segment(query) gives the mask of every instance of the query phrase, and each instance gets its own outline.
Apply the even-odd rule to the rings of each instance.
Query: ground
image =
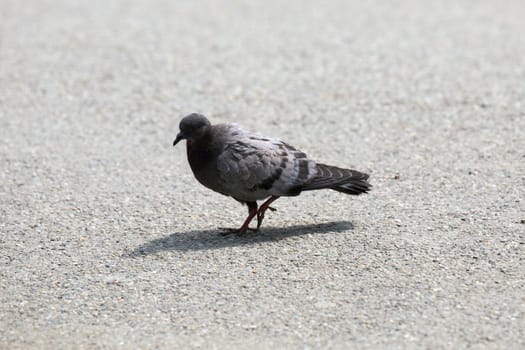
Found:
[[[525,347],[525,25],[523,1],[373,1],[210,1],[4,1],[0,2],[0,348],[261,348],[322,349],[373,348],[486,348],[517,349]],[[374,188],[370,194],[354,197],[331,191],[315,191],[273,202],[277,212],[268,212],[260,234],[223,237],[217,227],[238,227],[248,211],[233,199],[211,192],[196,182],[187,163],[183,144],[171,147],[180,119],[193,111],[207,115],[213,123],[235,122],[266,135],[281,138],[321,162],[368,172]]]

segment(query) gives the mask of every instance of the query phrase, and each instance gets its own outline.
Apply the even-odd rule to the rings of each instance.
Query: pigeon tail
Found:
[[[304,190],[330,189],[347,194],[357,195],[368,192],[371,188],[371,186],[366,180],[368,179],[369,175],[355,170],[345,169],[318,163],[316,166],[317,174],[301,189]]]

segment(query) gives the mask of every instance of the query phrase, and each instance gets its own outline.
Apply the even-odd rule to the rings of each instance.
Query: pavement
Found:
[[[525,26],[523,1],[324,1],[74,1],[3,0],[0,9],[0,349],[201,348],[214,349],[378,349],[525,348]],[[212,122],[237,122],[249,129],[285,140],[320,162],[370,172],[373,192],[356,198],[332,191],[315,191],[273,202],[278,211],[268,213],[261,232],[240,236],[221,237],[219,227],[239,227],[247,212],[244,206],[197,184],[187,163],[183,146],[171,147],[181,117],[194,111],[206,114]]]

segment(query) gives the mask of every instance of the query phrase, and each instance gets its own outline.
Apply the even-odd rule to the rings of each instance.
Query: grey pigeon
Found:
[[[281,196],[298,196],[302,191],[324,189],[331,189],[348,194],[357,195],[370,191],[371,186],[367,181],[369,175],[355,170],[345,169],[318,163],[308,158],[306,154],[282,141],[247,131],[235,123],[212,125],[205,116],[194,113],[183,118],[179,124],[180,131],[173,142],[174,146],[183,139],[187,140],[187,157],[193,173],[199,182],[210,189],[247,204],[249,212],[248,216],[240,228],[234,231],[241,234],[247,231],[253,218],[257,217],[257,231],[261,225],[267,209],[276,210],[269,205]],[[259,208],[256,201],[267,199]]]

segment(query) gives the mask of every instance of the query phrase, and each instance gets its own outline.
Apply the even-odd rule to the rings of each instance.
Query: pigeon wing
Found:
[[[302,186],[315,176],[317,163],[307,158],[306,154],[279,140],[264,137],[260,135],[242,130],[234,127],[229,136],[225,141],[223,150],[217,160],[217,167],[219,180],[226,193],[239,200],[248,201],[263,199],[269,196],[298,195],[301,191]]]

